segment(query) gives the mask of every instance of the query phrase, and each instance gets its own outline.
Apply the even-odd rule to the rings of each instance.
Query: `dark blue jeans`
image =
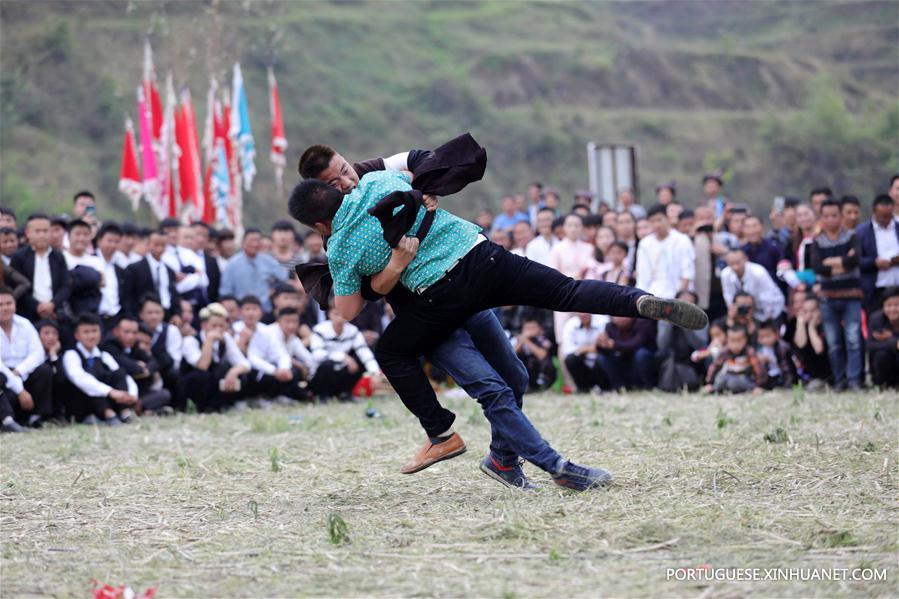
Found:
[[[821,303],[822,320],[824,327],[829,361],[831,366],[834,382],[839,383],[846,381],[861,384],[863,376],[864,359],[861,335],[861,299],[839,299],[825,298]]]
[[[510,253],[497,244],[487,241],[473,248],[454,268],[421,295],[413,294],[413,299],[401,310],[383,333],[375,350],[376,357],[385,375],[408,409],[417,416],[429,436],[439,435],[451,426],[455,416],[440,406],[417,358],[427,354],[476,313],[489,308],[510,305],[524,305],[559,311],[638,317],[636,300],[647,293],[637,289],[600,281],[579,281],[563,275],[559,271]]]
[[[629,356],[618,353],[600,353],[598,357],[598,363],[606,376],[612,389],[629,388],[651,389],[655,383],[655,365],[653,352],[642,346],[633,355]]]
[[[522,399],[528,385],[528,372],[513,350],[498,320],[492,311],[485,310],[471,317],[445,341],[427,355],[428,359],[448,374],[471,396],[478,400],[491,426],[492,435],[490,449],[495,458],[503,465],[513,465],[519,456],[548,472],[553,472],[560,456],[544,439],[522,411]]]

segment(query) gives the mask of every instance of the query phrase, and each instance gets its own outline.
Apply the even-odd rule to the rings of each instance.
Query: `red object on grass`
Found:
[[[362,397],[360,396],[371,397],[373,394],[373,386],[371,378],[368,376],[363,376],[354,387],[352,391],[353,396]]]

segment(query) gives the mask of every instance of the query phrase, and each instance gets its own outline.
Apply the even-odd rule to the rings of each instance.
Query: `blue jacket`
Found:
[[[872,220],[859,225],[855,231],[860,243],[860,249],[859,266],[861,273],[861,283],[865,298],[872,298],[875,291],[877,275],[877,269],[875,265],[875,261],[877,254],[876,240]],[[899,223],[893,220],[892,225],[899,241]]]

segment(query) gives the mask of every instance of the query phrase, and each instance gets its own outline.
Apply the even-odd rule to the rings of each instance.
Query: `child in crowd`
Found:
[[[779,338],[778,327],[771,321],[767,321],[759,327],[757,337],[758,344],[757,349],[757,355],[767,373],[765,388],[769,390],[785,387],[791,387],[795,380],[795,373],[788,344]]]
[[[765,380],[765,373],[758,358],[749,343],[749,335],[747,330],[739,325],[728,329],[726,336],[725,348],[709,368],[706,380],[707,384],[705,388],[706,392],[717,392],[743,393],[750,391],[755,395],[763,391]]]

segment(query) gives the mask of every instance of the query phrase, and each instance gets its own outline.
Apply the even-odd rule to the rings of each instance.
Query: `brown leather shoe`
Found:
[[[445,441],[436,445],[429,440],[426,441],[416,453],[410,461],[401,468],[402,474],[411,474],[423,470],[440,461],[447,460],[465,453],[466,449],[466,445],[461,437],[458,433],[454,433]]]

